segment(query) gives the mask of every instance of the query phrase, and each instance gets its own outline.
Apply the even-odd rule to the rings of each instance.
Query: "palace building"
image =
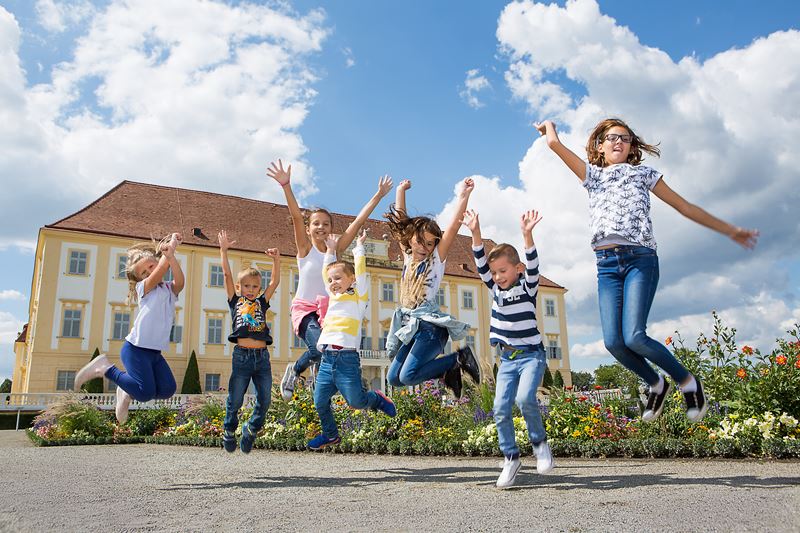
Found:
[[[128,246],[179,231],[185,239],[175,254],[187,279],[184,291],[179,296],[169,350],[164,354],[180,387],[192,352],[196,354],[204,393],[226,388],[231,369],[232,344],[226,340],[231,326],[216,235],[223,228],[236,243],[228,252],[233,274],[248,264],[262,271],[263,284],[269,283],[272,262],[262,251],[276,246],[281,252],[280,286],[272,298],[267,318],[274,342],[270,349],[274,382],[278,383],[287,365],[295,361],[305,350],[305,344],[292,333],[289,309],[298,279],[293,228],[286,205],[206,192],[124,181],[83,209],[39,230],[31,287],[28,322],[16,341],[13,393],[55,392],[72,390],[76,372],[99,350],[118,363],[121,346],[137,311],[125,304],[128,284],[124,271]],[[388,239],[388,228],[382,221],[370,219],[366,246],[368,274],[370,281],[370,304],[363,325],[361,353],[363,374],[372,388],[384,389],[390,360],[383,349],[391,318],[399,299],[400,247]],[[463,343],[470,345],[485,368],[491,368],[498,360],[488,341],[491,296],[475,271],[470,238],[459,234],[449,253],[445,276],[437,298],[444,311],[473,326]],[[571,383],[564,295],[567,290],[541,275],[537,311],[550,369],[562,373],[566,385]],[[334,213],[334,233],[340,233],[355,217]],[[105,382],[106,391],[113,392],[110,382]]]

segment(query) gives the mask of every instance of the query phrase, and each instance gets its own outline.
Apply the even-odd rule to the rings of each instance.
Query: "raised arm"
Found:
[[[474,182],[470,177],[463,181],[463,186],[459,194],[456,211],[450,224],[444,232],[441,240],[438,245],[438,253],[442,263],[446,260],[450,247],[456,236],[461,225],[464,214],[468,204],[469,197],[474,188]]]
[[[227,253],[230,246],[234,244],[237,241],[229,241],[226,230],[223,230],[218,233],[218,239],[220,250],[220,254],[224,277],[224,282],[227,298],[229,300],[235,296],[235,286],[230,267]]]
[[[144,281],[143,294],[146,294],[160,283],[172,264],[175,263],[177,272],[173,271],[175,278],[173,285],[173,290],[176,295],[182,290],[184,283],[183,275],[179,265],[174,258],[174,250],[182,239],[179,233],[173,233],[169,242],[160,245],[160,251],[163,253],[156,267]],[[180,276],[180,288],[177,288],[178,276]]]
[[[267,175],[276,180],[283,189],[293,224],[298,257],[305,257],[310,251],[312,244],[305,230],[304,218],[292,190],[290,181],[291,177],[291,165],[284,169],[280,158],[277,163],[272,162],[267,170]]]
[[[406,191],[411,188],[411,181],[406,179],[401,181],[398,185],[396,189],[396,194],[394,207],[397,212],[409,216],[406,207]]]
[[[338,238],[334,235],[329,235],[326,239],[326,252],[323,259],[323,263],[320,275],[321,274],[326,291],[330,295],[330,290],[328,285],[327,268],[331,263],[334,263],[337,259],[336,251]]]
[[[393,188],[393,183],[391,177],[384,175],[379,179],[377,192],[372,197],[363,207],[355,219],[346,229],[339,239],[337,245],[337,256],[346,250],[353,241],[363,225],[380,202]]]
[[[492,290],[495,285],[487,263],[486,254],[482,240],[478,213],[473,210],[467,210],[464,214],[462,222],[471,232],[472,236],[472,247],[475,263],[481,280]]]
[[[717,218],[698,206],[687,201],[667,185],[662,176],[652,190],[655,195],[686,217],[695,222],[727,236],[735,242],[747,249],[752,249],[756,245],[759,234],[758,230],[747,229],[735,226]]]
[[[557,133],[555,124],[551,120],[547,120],[534,126],[539,131],[540,135],[546,136],[546,141],[549,148],[554,151],[582,182],[586,179],[586,162],[561,143]]]
[[[264,252],[273,260],[272,266],[270,283],[266,288],[263,295],[268,302],[270,300],[280,283],[280,254],[278,248],[270,248]]]
[[[354,263],[354,267],[356,278],[356,287],[358,292],[365,305],[368,300],[369,294],[369,284],[367,280],[365,249],[364,245],[367,237],[367,232],[365,228],[359,235],[353,251]]]
[[[539,274],[539,262],[538,255],[533,238],[533,230],[542,218],[536,210],[528,210],[522,214],[520,224],[523,236],[525,247],[525,278],[528,285],[534,287],[538,290]]]

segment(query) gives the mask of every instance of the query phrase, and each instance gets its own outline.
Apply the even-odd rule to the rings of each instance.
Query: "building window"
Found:
[[[297,334],[293,333],[292,336],[293,337],[292,346],[294,348],[301,348],[305,347],[305,343],[304,342]]]
[[[445,306],[446,305],[444,288],[440,287],[437,292],[436,297],[436,301],[437,305],[441,306]]]
[[[71,250],[70,252],[68,273],[72,275],[86,275],[87,259],[88,253],[84,251]]]
[[[70,337],[77,338],[81,337],[80,331],[81,329],[81,321],[82,309],[64,309],[62,329],[62,337]]]
[[[292,289],[291,291],[293,294],[296,293],[299,285],[299,273],[294,273],[293,276]]]
[[[545,299],[545,316],[555,316],[555,301],[551,299]]]
[[[475,349],[475,336],[473,335],[467,335],[465,339],[465,345],[470,348],[474,353]]]
[[[222,344],[222,318],[214,318],[208,317],[207,340],[207,344]]]
[[[112,339],[117,340],[124,339],[128,334],[130,327],[130,313],[126,312],[115,312],[113,324]]]
[[[383,330],[382,333],[381,340],[380,349],[385,350],[387,349],[388,330]]]
[[[121,254],[117,256],[117,272],[116,277],[119,279],[127,279],[127,255]]]
[[[166,273],[165,274],[162,279],[163,282],[170,282],[174,281],[174,276],[172,271],[171,268],[168,268]]]
[[[561,349],[558,345],[558,341],[550,339],[548,343],[547,351],[549,359],[562,359]]]
[[[469,290],[462,291],[462,307],[465,309],[473,309],[473,291]]]
[[[272,272],[270,271],[264,270],[260,270],[261,276],[261,291],[265,291],[267,287],[271,282],[271,278]]]
[[[382,283],[382,301],[390,302],[394,302],[394,283],[391,282],[387,283]]]
[[[367,336],[366,328],[362,326],[361,330],[361,334],[360,349],[363,350],[372,350],[372,341],[371,337]]]
[[[170,331],[170,337],[169,341],[172,343],[182,343],[182,326],[173,324]]]
[[[210,287],[224,287],[224,274],[223,269],[221,265],[210,265],[209,284]]]
[[[59,370],[57,374],[57,378],[56,391],[72,391],[74,388],[74,383],[76,372],[74,371],[69,371]]]
[[[205,374],[205,383],[204,392],[217,392],[220,387],[220,374]]]

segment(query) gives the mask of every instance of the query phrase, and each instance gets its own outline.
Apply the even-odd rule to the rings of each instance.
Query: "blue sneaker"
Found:
[[[240,440],[240,448],[243,453],[248,454],[252,450],[253,446],[257,433],[252,431],[248,423],[244,423],[242,430],[242,436]]]
[[[377,406],[377,409],[383,412],[390,417],[396,417],[397,411],[395,405],[391,399],[386,396],[383,392],[379,390],[374,391],[379,398],[379,402]]]
[[[226,430],[223,435],[222,441],[223,443],[223,447],[226,452],[233,453],[237,446],[235,434]]]
[[[332,439],[328,438],[324,434],[320,434],[311,440],[307,444],[308,448],[315,451],[321,450],[329,446],[337,444],[341,442],[340,435]]]

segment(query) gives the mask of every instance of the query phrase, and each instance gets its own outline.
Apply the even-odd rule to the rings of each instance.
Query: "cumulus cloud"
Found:
[[[25,323],[13,316],[11,313],[0,311],[0,380],[11,377],[13,373],[14,361],[13,344],[22,328]]]
[[[69,27],[78,24],[92,16],[95,10],[92,4],[87,0],[58,1],[54,0],[37,0],[35,7],[38,23],[48,31],[57,33],[65,31]]]
[[[489,81],[485,76],[481,75],[479,69],[471,69],[467,71],[463,89],[460,94],[463,100],[471,107],[477,109],[485,105],[479,98],[479,93],[486,90],[490,89],[491,85]]]
[[[22,301],[26,299],[25,295],[18,291],[13,289],[8,289],[4,290],[0,290],[0,301]]]
[[[345,64],[347,68],[355,67],[356,63],[353,52],[349,47],[342,48],[342,52],[345,58]]]
[[[268,161],[280,157],[293,162],[295,188],[301,197],[314,192],[313,170],[302,160],[307,150],[298,131],[313,101],[315,76],[306,63],[309,56],[319,51],[328,32],[321,10],[298,15],[283,3],[264,5],[245,2],[228,5],[220,2],[189,0],[133,0],[113,1],[92,13],[69,58],[51,68],[49,82],[29,87],[19,54],[21,28],[13,15],[0,6],[0,145],[0,185],[13,192],[0,198],[0,210],[7,221],[0,231],[0,247],[33,237],[35,229],[78,209],[124,179],[158,183],[281,201],[281,190],[263,175]],[[64,13],[81,2],[40,2],[40,22],[55,30],[60,27],[53,12]]]
[[[678,328],[690,339],[710,325],[712,308],[739,330],[739,337],[766,350],[797,316],[798,296],[789,272],[800,268],[796,243],[800,241],[800,223],[795,211],[800,197],[796,183],[796,164],[792,156],[800,128],[800,32],[782,31],[760,38],[745,47],[727,50],[701,62],[692,56],[674,60],[664,51],[642,44],[632,31],[603,13],[595,0],[570,0],[562,7],[523,0],[509,4],[500,16],[497,31],[499,45],[509,64],[504,78],[515,97],[527,103],[533,120],[556,119],[562,142],[582,157],[589,132],[598,121],[610,115],[622,117],[649,142],[661,142],[662,157],[645,161],[663,172],[667,183],[688,200],[737,225],[760,228],[762,236],[756,251],[746,252],[725,237],[691,223],[658,199],[653,199],[653,216],[661,267],[660,289],[651,312],[650,333],[661,340]],[[587,195],[578,181],[531,127],[531,146],[520,163],[518,181],[479,176],[471,203],[480,213],[487,238],[521,244],[516,218],[524,209],[539,208],[544,218],[535,235],[544,275],[567,287],[568,317],[574,359],[603,354],[596,299],[596,271],[589,243]]]

